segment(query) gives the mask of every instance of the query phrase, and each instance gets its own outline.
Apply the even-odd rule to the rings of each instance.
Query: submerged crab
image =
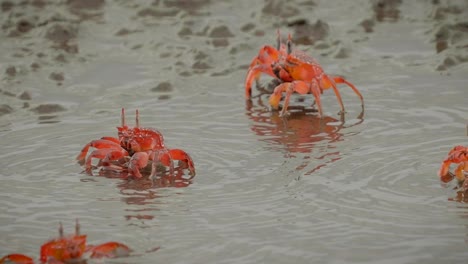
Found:
[[[168,166],[171,176],[174,171],[173,160],[182,161],[187,167],[191,176],[195,175],[195,169],[193,161],[189,154],[180,149],[170,149],[166,148],[162,134],[157,129],[140,127],[139,122],[139,113],[136,109],[136,123],[135,127],[127,127],[125,120],[125,113],[122,107],[121,118],[121,126],[117,127],[118,131],[118,138],[105,136],[100,139],[88,142],[77,157],[78,162],[85,165],[86,172],[90,173],[92,168],[92,158],[100,159],[98,165],[107,169],[128,170],[129,174],[139,178],[143,177],[140,171],[152,162],[152,166],[150,179],[156,177],[158,165]],[[87,156],[90,147],[96,148]]]
[[[59,226],[59,237],[49,240],[41,246],[40,253],[40,262],[50,264],[73,263],[85,263],[85,256],[92,258],[112,258],[128,256],[131,251],[129,247],[119,242],[107,242],[96,246],[88,245],[86,243],[87,236],[80,234],[80,226],[77,219],[76,223],[74,235],[64,235],[62,225]],[[0,264],[5,264],[9,263],[16,264],[31,264],[35,262],[31,257],[20,254],[10,254],[0,259]]]
[[[468,189],[468,182],[465,180],[468,175],[468,147],[463,146],[459,145],[450,150],[447,156],[442,163],[438,173],[440,178],[442,182],[446,183],[451,181],[455,177],[460,182],[458,183],[463,183],[463,189]],[[454,173],[450,172],[450,165],[453,163],[459,164],[454,171]]]
[[[322,107],[320,97],[324,90],[332,88],[334,91],[341,108],[341,113],[345,112],[344,106],[337,85],[342,83],[348,85],[357,95],[361,99],[362,109],[364,105],[363,97],[356,87],[342,77],[337,76],[327,75],[319,64],[311,57],[304,52],[299,50],[293,50],[291,36],[290,34],[286,45],[281,43],[280,34],[278,29],[277,44],[277,48],[267,45],[261,48],[258,54],[252,61],[248,70],[245,82],[245,93],[246,99],[250,99],[252,93],[251,89],[253,81],[258,79],[261,73],[267,74],[282,81],[274,90],[270,98],[269,102],[273,109],[277,109],[283,92],[287,92],[281,114],[285,115],[288,107],[291,94],[295,92],[302,94],[307,94],[312,93],[316,101],[320,117],[323,117]]]

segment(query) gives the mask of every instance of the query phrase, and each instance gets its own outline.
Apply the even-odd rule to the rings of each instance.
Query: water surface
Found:
[[[194,1],[190,7],[185,1],[110,2],[96,1],[94,7],[74,1],[53,5],[39,1],[8,5],[3,2],[0,50],[1,93],[0,140],[3,151],[0,155],[0,256],[14,252],[38,256],[41,243],[55,235],[60,221],[70,233],[77,217],[90,242],[121,241],[135,249],[133,257],[108,262],[127,263],[447,263],[463,262],[467,259],[468,209],[464,203],[448,201],[457,195],[453,189],[441,187],[436,173],[441,161],[452,147],[467,142],[466,47],[467,35],[462,26],[467,3],[392,3],[397,1],[362,1],[346,4],[336,1],[266,1],[255,6],[249,1]],[[193,180],[174,187],[151,186],[145,181],[140,182],[86,175],[74,159],[85,144],[104,135],[115,136],[122,106],[127,109],[129,122],[133,121],[135,108],[140,110],[142,125],[159,129],[164,134],[168,147],[185,149],[195,161],[197,175]],[[343,121],[338,114],[339,106],[332,90],[323,94],[324,117],[321,121],[311,107],[313,96],[293,97],[291,116],[282,118],[267,108],[267,96],[255,97],[251,103],[245,103],[243,83],[250,60],[263,44],[274,44],[276,28],[295,35],[299,47],[314,56],[329,73],[342,75],[355,84],[364,96],[365,108],[362,113],[359,98],[346,86],[340,87],[347,112]]]

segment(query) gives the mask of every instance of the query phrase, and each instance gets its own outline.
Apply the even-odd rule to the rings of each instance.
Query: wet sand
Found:
[[[0,257],[14,251],[36,256],[41,243],[54,235],[59,220],[70,225],[79,218],[92,242],[118,240],[137,250],[136,254],[125,261],[133,263],[167,262],[174,263],[283,263],[287,261],[297,263],[451,263],[467,260],[467,208],[451,189],[441,187],[436,174],[441,161],[454,145],[467,145],[468,2],[464,1],[307,1],[235,1],[183,0],[139,1],[24,1],[0,0],[0,140],[3,150],[0,159],[1,198],[0,207]],[[115,136],[122,106],[132,112],[140,108],[142,125],[161,129],[169,146],[183,148],[193,156],[198,171],[194,180],[174,187],[154,188],[145,183],[85,175],[74,159],[85,143],[105,135]],[[263,44],[275,45],[276,29],[292,34],[295,47],[305,51],[319,61],[327,73],[341,75],[356,85],[364,96],[365,112],[361,113],[360,101],[348,87],[340,87],[347,112],[344,124],[337,113],[340,108],[332,91],[323,93],[324,120],[320,120],[311,108],[312,96],[293,96],[292,115],[284,119],[268,109],[266,94],[245,103],[243,86],[248,65]],[[261,80],[266,86],[270,79],[266,77]]]

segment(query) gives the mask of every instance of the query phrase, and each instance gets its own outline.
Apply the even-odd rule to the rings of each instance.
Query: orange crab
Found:
[[[40,262],[50,264],[73,263],[83,263],[85,255],[89,255],[89,258],[112,258],[128,256],[131,250],[128,246],[119,242],[107,242],[96,246],[86,245],[87,236],[80,234],[80,226],[77,219],[75,229],[75,234],[64,236],[63,229],[61,223],[59,227],[59,237],[49,240],[41,246],[40,253]],[[20,254],[11,254],[0,259],[0,264],[5,264],[9,263],[18,264],[30,264],[35,263],[33,259],[27,256]]]
[[[459,145],[452,148],[449,152],[447,156],[442,163],[438,173],[440,178],[442,182],[446,183],[451,181],[455,176],[459,182],[462,183],[464,182],[463,188],[466,189],[468,188],[468,182],[465,180],[468,175],[468,147]],[[450,172],[450,166],[453,162],[459,165],[457,167],[454,171],[454,173]]]
[[[341,108],[340,114],[345,112],[341,96],[336,84],[346,84],[354,91],[361,100],[362,108],[364,107],[363,97],[357,88],[352,84],[342,77],[337,76],[327,75],[319,64],[311,57],[304,52],[299,50],[293,50],[291,36],[290,34],[286,45],[281,43],[280,34],[278,29],[277,36],[277,48],[267,45],[261,48],[258,54],[252,61],[248,70],[245,82],[245,93],[246,99],[250,99],[252,93],[251,89],[253,81],[258,80],[262,72],[282,81],[274,90],[270,98],[269,102],[273,109],[278,109],[279,104],[283,92],[287,92],[281,113],[282,117],[286,114],[291,94],[294,92],[301,94],[306,94],[313,93],[320,117],[323,117],[322,107],[320,97],[324,90],[332,88],[334,91]]]
[[[0,264],[33,264],[34,262],[34,261],[31,257],[21,254],[10,254],[5,256],[0,259]]]
[[[91,141],[85,146],[77,157],[78,162],[85,165],[86,171],[90,174],[92,167],[92,158],[100,159],[98,164],[107,169],[128,170],[130,175],[140,178],[142,177],[140,170],[146,167],[152,160],[152,167],[150,179],[153,179],[157,173],[157,166],[161,164],[169,167],[170,174],[172,175],[174,170],[173,160],[178,160],[184,162],[188,168],[190,175],[195,175],[195,169],[193,161],[189,154],[180,149],[169,149],[165,147],[163,136],[157,129],[140,127],[139,122],[139,113],[136,109],[136,127],[127,127],[125,120],[125,113],[122,107],[121,118],[121,126],[117,127],[118,131],[118,138],[105,136],[100,139]],[[96,148],[90,155],[86,156],[90,147]]]

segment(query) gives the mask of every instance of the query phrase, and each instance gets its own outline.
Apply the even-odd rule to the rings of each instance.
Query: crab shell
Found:
[[[41,246],[40,255],[40,259],[42,262],[46,262],[50,260],[55,260],[65,262],[72,260],[80,260],[86,249],[86,235],[74,235],[72,236],[64,237],[50,240]]]

